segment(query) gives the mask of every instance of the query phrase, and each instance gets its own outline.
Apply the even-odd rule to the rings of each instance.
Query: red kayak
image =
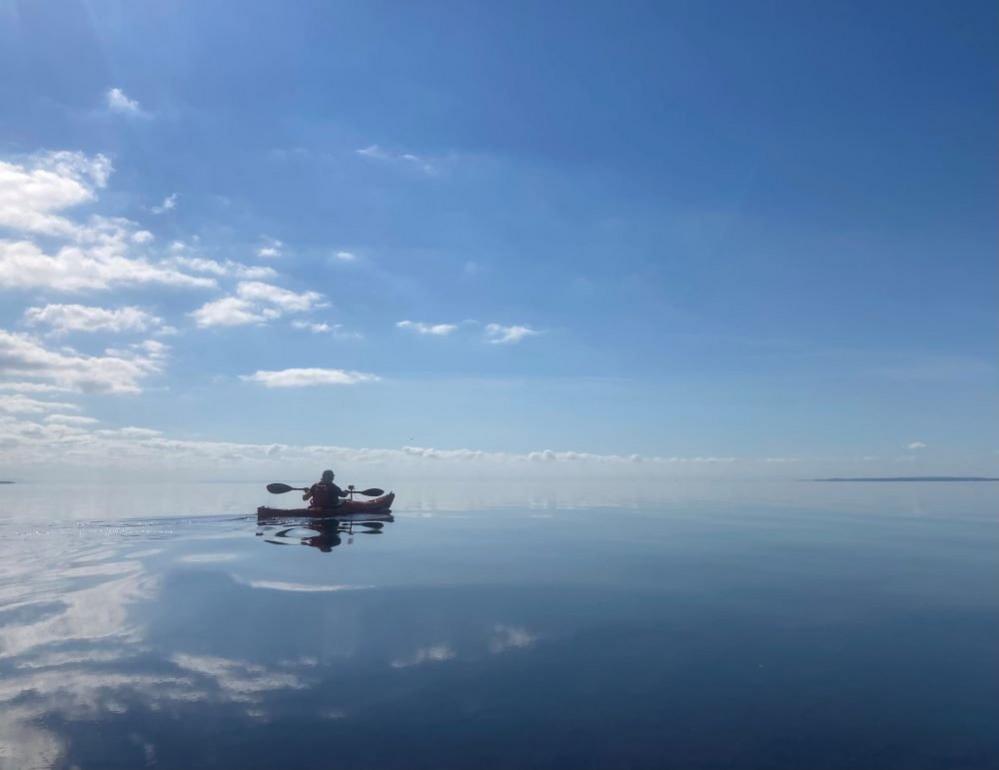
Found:
[[[334,518],[345,515],[368,514],[383,514],[389,511],[396,495],[391,492],[385,495],[367,500],[345,500],[338,507],[331,509],[310,508],[288,509],[281,509],[262,506],[257,509],[258,518]]]

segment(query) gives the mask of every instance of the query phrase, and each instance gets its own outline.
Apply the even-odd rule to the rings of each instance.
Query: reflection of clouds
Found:
[[[109,663],[116,662],[127,656],[124,652],[108,650],[88,650],[84,651],[57,652],[43,653],[30,660],[16,661],[15,666],[19,669],[28,669],[49,668],[72,665]],[[135,654],[143,649],[132,647],[128,648],[130,653]]]
[[[539,639],[539,635],[521,626],[502,624],[495,624],[485,641],[485,646],[489,653],[495,655],[511,650],[530,648]],[[390,661],[391,667],[399,669],[456,659],[458,653],[449,643],[441,642],[416,649],[412,654],[396,658]],[[464,656],[472,651],[463,651]],[[472,657],[477,657],[476,653],[472,652]]]
[[[233,561],[239,558],[238,554],[232,553],[205,553],[201,554],[191,554],[178,558],[177,562],[188,563],[219,563]]]
[[[510,649],[531,647],[539,637],[521,627],[510,626],[498,624],[494,628],[494,634],[490,639],[488,645],[489,651],[494,654],[498,654]]]
[[[233,702],[258,703],[262,692],[283,689],[303,689],[305,686],[299,678],[293,674],[269,670],[265,667],[245,661],[235,660],[221,657],[186,654],[176,654],[169,659],[182,669],[213,679],[217,687],[220,699]]]
[[[163,552],[163,549],[159,548],[152,548],[134,552],[131,554],[131,558],[145,558],[157,555]]]
[[[46,769],[63,763],[65,747],[57,732],[43,727],[56,714],[63,720],[92,720],[103,714],[125,712],[128,694],[138,692],[152,700],[190,694],[193,682],[187,676],[127,674],[107,669],[146,651],[135,644],[142,640],[142,628],[127,616],[133,603],[154,596],[158,583],[137,559],[115,560],[116,549],[106,544],[79,543],[79,533],[47,528],[32,540],[31,558],[8,556],[0,560],[0,602],[6,612],[0,631],[0,661],[14,665],[0,680],[0,770]]]
[[[296,675],[249,662],[221,657],[178,653],[168,659],[178,670],[167,673],[125,673],[104,668],[86,668],[84,664],[120,662],[128,656],[124,650],[120,653],[104,652],[60,653],[45,654],[31,661],[19,662],[17,672],[0,680],[0,770],[20,770],[50,768],[61,763],[63,750],[62,743],[55,734],[36,726],[58,714],[58,720],[100,722],[103,715],[126,713],[136,700],[152,712],[174,711],[179,703],[237,703],[245,716],[255,719],[267,719],[271,716],[264,705],[264,696],[271,691],[305,689],[307,685]],[[148,757],[155,747],[140,739],[140,746]]]
[[[158,522],[129,525],[31,525],[29,549],[21,537],[8,537],[0,561],[0,663],[0,770],[69,766],[93,751],[71,737],[101,729],[101,745],[113,746],[135,766],[143,766],[143,755],[162,762],[164,745],[154,746],[141,725],[155,726],[156,735],[174,734],[210,714],[219,714],[246,729],[296,716],[302,708],[331,725],[347,716],[354,687],[384,686],[340,676],[336,681],[346,689],[336,695],[319,683],[330,681],[330,674],[358,663],[377,666],[386,680],[441,676],[448,661],[480,662],[492,654],[531,646],[537,635],[518,624],[520,617],[456,606],[429,624],[420,607],[402,608],[389,620],[373,614],[372,594],[340,594],[377,587],[348,581],[360,575],[284,569],[273,562],[258,570],[238,546],[210,539],[246,523],[215,522],[207,531]],[[252,622],[231,624],[230,608],[244,604],[292,623],[233,646],[233,631],[256,631]],[[216,569],[192,576],[194,566],[224,561]],[[285,647],[282,634],[300,634]]]
[[[417,649],[412,655],[391,661],[392,668],[405,668],[435,662],[442,662],[454,658],[456,653],[448,644],[443,643]]]
[[[0,720],[0,770],[41,770],[61,765],[64,744],[55,733],[40,726],[57,714],[59,718],[71,721],[97,721],[103,713],[122,714],[128,710],[124,702],[137,693],[153,710],[159,710],[162,703],[199,700],[191,679],[185,676],[129,674],[85,669],[78,666],[59,667],[39,670],[23,665],[27,672],[14,676],[7,676],[0,680],[0,708],[4,717]]]
[[[61,610],[36,621],[0,627],[0,658],[19,655],[35,647],[56,643],[114,639],[137,642],[140,638],[139,628],[127,624],[127,605],[153,595],[157,584],[156,579],[145,573],[139,561],[103,564],[91,564],[63,569],[56,578],[26,581],[16,586],[7,586],[3,600],[18,602],[22,606],[43,601],[51,603],[51,596],[58,596],[63,605]],[[66,580],[81,580],[89,586],[73,590],[66,587]],[[112,578],[98,582],[91,580],[100,577]],[[36,562],[32,569],[39,568]]]
[[[0,683],[0,703],[6,704],[29,695],[33,701],[43,700],[45,713],[57,712],[64,717],[73,720],[91,720],[108,711],[121,711],[122,696],[132,692],[139,692],[144,699],[159,703],[176,700],[201,700],[197,691],[193,690],[193,681],[188,675],[162,674],[130,674],[104,670],[90,670],[74,667],[31,671],[19,676],[4,678]]]
[[[5,705],[3,717],[0,721],[0,770],[46,770],[56,765],[62,757],[63,749],[62,742],[52,733],[36,726],[33,722],[42,715],[40,710],[19,706],[9,707]]]
[[[155,745],[145,740],[137,734],[133,733],[130,737],[131,741],[142,748],[146,766],[153,766],[156,762],[156,754]]]
[[[524,649],[532,646],[539,639],[539,635],[529,631],[524,627],[501,624],[496,624],[486,641],[486,648],[490,654],[500,654],[512,649]],[[410,655],[393,659],[389,664],[394,668],[398,669],[451,660],[457,658],[457,652],[450,644],[442,642],[419,648]]]
[[[237,720],[269,721],[282,713],[275,710],[274,697],[308,690],[312,678],[322,676],[318,658],[295,654],[276,664],[201,653],[211,651],[173,647],[164,655],[156,641],[150,644],[148,619],[161,617],[155,603],[170,571],[154,574],[141,556],[155,557],[166,550],[142,543],[122,549],[125,538],[150,538],[150,526],[57,525],[33,526],[28,533],[7,529],[6,549],[0,555],[0,770],[37,770],[68,765],[76,751],[64,736],[83,728],[108,729],[109,740],[131,742],[137,767],[157,759],[156,747],[144,736],[133,732],[122,733],[123,725],[143,719],[174,721],[180,715],[224,708]],[[245,596],[248,587],[281,591],[350,591],[372,586],[262,581],[239,581]],[[241,555],[220,544],[205,553],[176,554],[159,565],[206,564],[232,561]],[[344,712],[326,709],[324,719],[342,719]],[[21,535],[30,534],[30,550],[24,550]]]
[[[307,584],[281,581],[253,580],[245,581],[235,578],[239,582],[250,587],[259,589],[294,592],[335,592],[370,589],[375,587],[371,585],[337,584]]]

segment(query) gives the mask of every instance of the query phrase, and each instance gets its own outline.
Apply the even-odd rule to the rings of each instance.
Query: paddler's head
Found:
[[[332,483],[335,477],[334,471],[330,470],[324,470],[321,478],[322,482],[327,483]]]

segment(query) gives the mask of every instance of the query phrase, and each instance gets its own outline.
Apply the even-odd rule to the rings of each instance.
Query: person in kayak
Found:
[[[324,470],[320,482],[312,485],[303,496],[303,500],[310,500],[310,507],[327,510],[338,507],[341,503],[341,498],[347,497],[348,493],[339,488],[334,482],[335,475],[332,470]]]

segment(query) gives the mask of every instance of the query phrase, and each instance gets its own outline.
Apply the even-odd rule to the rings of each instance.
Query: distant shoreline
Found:
[[[995,482],[999,481],[998,477],[960,476],[916,476],[914,477],[844,477],[818,478],[809,480],[816,482]]]

